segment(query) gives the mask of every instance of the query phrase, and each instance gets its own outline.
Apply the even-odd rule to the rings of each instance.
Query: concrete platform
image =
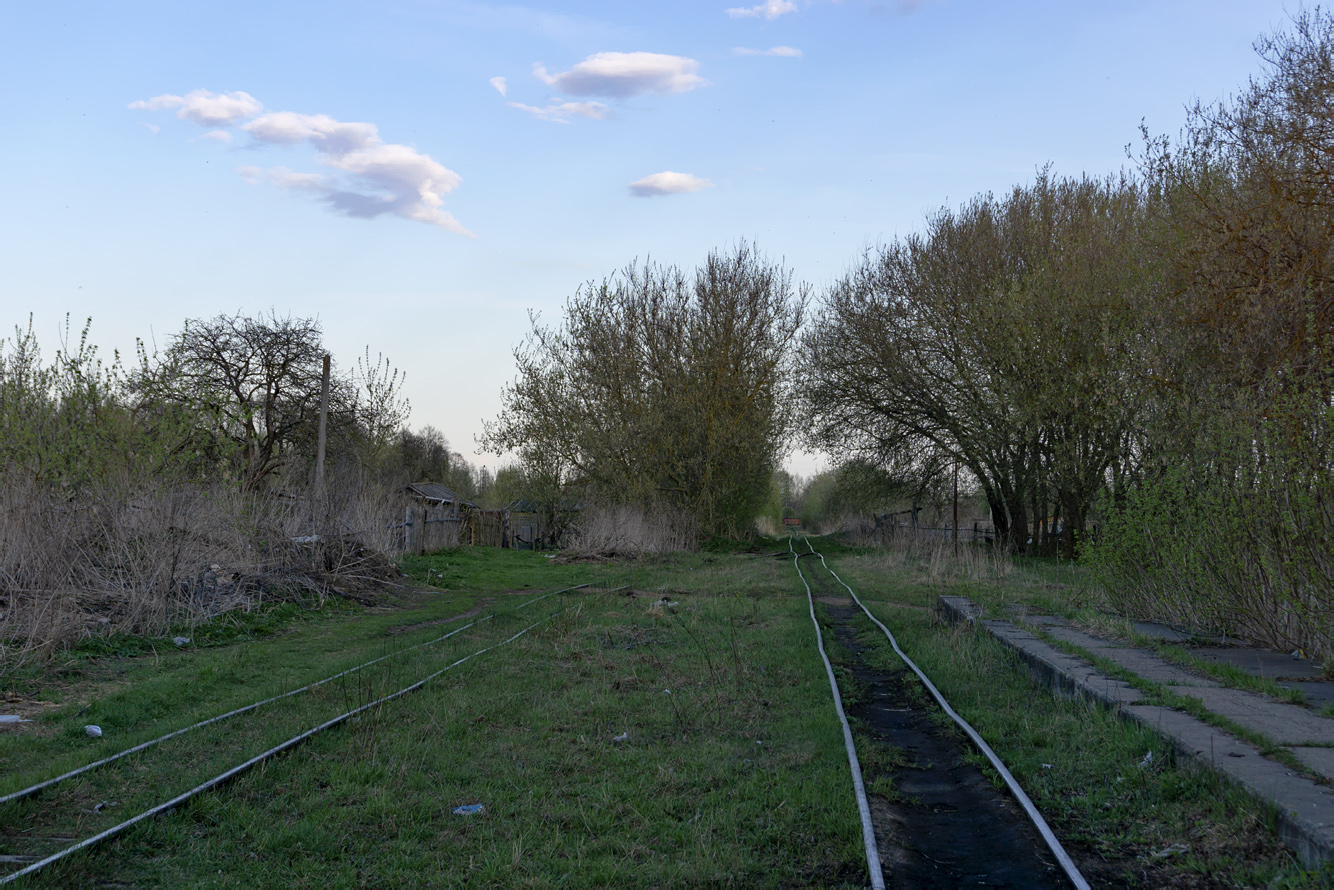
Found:
[[[1323,674],[1323,667],[1311,661],[1286,654],[1261,649],[1229,647],[1225,648],[1201,648],[1192,650],[1192,654],[1206,661],[1234,666],[1255,676],[1276,679],[1299,680],[1318,680]]]
[[[1334,682],[1326,681],[1319,682],[1315,681],[1306,682],[1300,681],[1279,681],[1277,685],[1281,687],[1301,691],[1306,697],[1308,704],[1317,709],[1327,705],[1334,705]]]
[[[1259,694],[1240,689],[1169,686],[1172,692],[1200,700],[1206,709],[1251,730],[1261,733],[1280,745],[1334,745],[1334,719],[1323,718],[1314,712],[1303,707],[1278,701]]]
[[[1334,748],[1328,747],[1294,747],[1291,752],[1306,765],[1326,778],[1334,781]]]
[[[1334,860],[1334,790],[1278,761],[1263,756],[1258,748],[1181,710],[1141,704],[1142,694],[1129,684],[1106,675],[1084,659],[1063,652],[1025,628],[1009,621],[986,620],[980,607],[963,597],[941,597],[937,608],[950,623],[976,622],[1019,656],[1040,680],[1064,696],[1077,696],[1100,702],[1123,717],[1161,734],[1181,756],[1223,774],[1256,797],[1275,805],[1280,836],[1307,868]],[[1334,740],[1334,721],[1303,707],[1280,702],[1257,693],[1227,688],[1168,663],[1155,654],[1104,640],[1068,627],[1062,621],[1042,622],[1037,615],[1022,615],[1021,622],[1086,650],[1092,656],[1109,659],[1136,675],[1162,683],[1181,695],[1196,698],[1209,710],[1257,731],[1289,749],[1302,763],[1327,780],[1334,779]]]

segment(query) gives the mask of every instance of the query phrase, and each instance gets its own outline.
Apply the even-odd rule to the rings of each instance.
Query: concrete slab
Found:
[[[1166,684],[1189,686],[1216,687],[1220,685],[1214,681],[1199,677],[1152,654],[1143,650],[1128,648],[1116,649],[1108,648],[1099,650],[1096,654],[1114,662],[1123,668],[1145,679]]]
[[[1255,676],[1277,679],[1304,680],[1316,680],[1324,674],[1322,666],[1309,660],[1296,657],[1289,654],[1250,648],[1199,648],[1191,653],[1206,661],[1234,666]]]
[[[1282,745],[1334,744],[1334,719],[1324,718],[1301,706],[1276,701],[1259,694],[1237,689],[1170,686],[1172,692],[1198,699],[1207,710],[1227,718],[1246,728],[1262,733]]]
[[[1112,648],[1125,648],[1124,644],[1111,641],[1068,627],[1043,627],[1044,631],[1053,638],[1093,651],[1097,654],[1105,654],[1098,650]]]
[[[1293,754],[1306,765],[1327,779],[1334,780],[1334,748],[1324,747],[1295,747],[1291,749]]]
[[[1192,636],[1165,625],[1154,622],[1142,622],[1133,622],[1134,629],[1139,633],[1145,636],[1169,642],[1185,642],[1191,640]]]
[[[1026,624],[1038,626],[1051,627],[1063,627],[1068,625],[1068,621],[1057,616],[1030,614],[1019,616],[1019,620]]]
[[[1292,771],[1283,764],[1265,758],[1253,747],[1184,713],[1154,706],[1131,706],[1121,713],[1168,738],[1180,754],[1217,770],[1259,798],[1272,802],[1276,806],[1280,836],[1308,868],[1334,859],[1334,792]]]
[[[1334,682],[1327,681],[1319,682],[1282,681],[1277,684],[1284,688],[1300,690],[1306,697],[1307,703],[1317,709],[1327,705],[1334,705]]]
[[[965,621],[974,621],[980,619],[983,614],[982,607],[974,603],[966,597],[952,596],[941,596],[938,601],[938,609],[950,623],[959,623]]]
[[[1029,632],[1004,621],[983,621],[982,625],[1000,641],[1014,650],[1045,683],[1067,697],[1085,697],[1112,708],[1142,700],[1143,694],[1129,684],[1101,673],[1084,659],[1064,653]]]

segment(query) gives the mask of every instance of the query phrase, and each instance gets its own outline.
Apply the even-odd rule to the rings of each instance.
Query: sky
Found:
[[[68,317],[75,337],[87,318],[102,352],[132,353],[137,338],[162,347],[186,320],[236,312],[317,318],[340,366],[382,354],[405,374],[413,426],[435,425],[467,459],[496,468],[506,458],[478,453],[475,438],[498,411],[532,312],[553,325],[576,289],[640,259],[693,268],[712,250],[750,239],[820,293],[869,246],[918,230],[931,211],[1030,181],[1042,164],[1062,175],[1104,175],[1131,164],[1142,121],[1152,133],[1177,133],[1189,103],[1232,95],[1262,69],[1252,41],[1285,26],[1298,6],[1265,0],[1101,0],[1003,3],[983,0],[751,0],[502,4],[417,0],[376,2],[0,2],[0,162],[0,337],[29,322],[48,352],[58,346]],[[793,451],[787,466],[805,476],[827,465],[826,456]]]

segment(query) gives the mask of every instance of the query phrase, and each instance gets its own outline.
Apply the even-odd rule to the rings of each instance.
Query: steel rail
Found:
[[[884,632],[895,652],[917,676],[930,692],[942,709],[967,735],[1001,776],[1010,791],[1041,835],[1073,886],[1081,890],[1089,890],[1090,886],[1034,804],[996,753],[975,729],[951,707],[943,695],[929,678],[901,648],[893,634],[867,607],[848,584],[829,567],[823,556],[815,550],[808,537],[802,537],[813,555],[818,556],[826,569],[848,592],[867,617]]]
[[[884,890],[885,882],[867,796],[851,729],[842,704],[841,693],[830,661],[823,644],[823,635],[815,613],[811,588],[801,571],[799,564],[800,555],[795,550],[789,537],[789,550],[793,554],[796,571],[806,589],[811,620],[815,628],[818,648],[825,667],[835,706],[841,725],[861,823],[868,870],[873,890]]]
[[[134,746],[107,757],[12,793],[0,796],[0,805],[30,796],[44,789],[78,776],[197,729],[238,716],[261,707],[310,690],[380,662],[417,649],[438,643],[474,626],[494,618],[498,613],[493,613],[433,639],[403,648],[306,685],[198,722]],[[554,595],[584,588],[591,584],[584,584],[551,592],[516,606],[515,611]]]
[[[543,623],[570,609],[566,608],[558,611],[532,624],[505,640],[479,650],[456,661],[407,687],[346,712],[299,734],[235,766],[197,786],[116,825],[0,879],[0,884],[7,884],[23,876],[31,874],[82,849],[88,848],[117,835],[140,822],[172,809],[198,795],[217,787],[258,764],[300,744],[320,732],[338,725],[355,716],[419,689],[435,678],[473,658],[511,642]]]

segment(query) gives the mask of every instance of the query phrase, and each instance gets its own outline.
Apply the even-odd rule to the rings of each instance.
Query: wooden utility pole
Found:
[[[958,510],[958,477],[959,463],[957,455],[954,462],[953,497],[953,524],[954,554],[957,559],[959,551]]]
[[[330,381],[330,355],[326,353],[323,359],[322,384],[319,409],[318,438],[315,472],[314,496],[322,497],[324,491],[325,479],[324,475],[326,454],[328,400]]]

